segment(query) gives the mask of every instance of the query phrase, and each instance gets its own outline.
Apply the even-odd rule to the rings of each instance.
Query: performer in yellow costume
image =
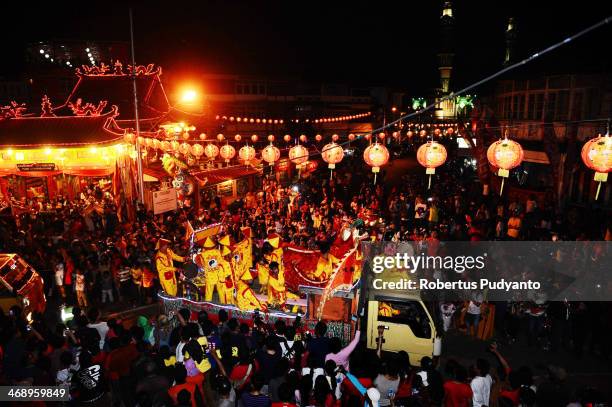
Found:
[[[264,244],[263,251],[264,252],[263,261],[257,264],[258,279],[260,286],[260,293],[266,293],[269,282],[269,264],[272,262],[277,262],[279,266],[279,274],[281,274],[284,282],[284,265],[282,260],[283,256],[283,250],[280,246],[280,236],[272,233]]]
[[[267,311],[267,306],[261,303],[252,290],[250,282],[254,279],[250,269],[252,265],[252,251],[251,228],[241,228],[244,239],[234,246],[231,254],[230,261],[236,286],[236,305],[242,310],[258,310]]]
[[[271,306],[279,305],[279,306],[284,309],[287,296],[284,277],[284,273],[285,272],[281,271],[279,263],[274,261],[269,264],[269,269],[268,290],[268,304]]]
[[[157,252],[155,256],[156,266],[158,271],[160,283],[164,291],[171,296],[176,296],[177,292],[177,284],[176,271],[178,270],[173,264],[173,260],[184,262],[184,258],[175,254],[168,246],[170,241],[166,239],[160,238],[157,243]]]
[[[234,287],[231,267],[228,261],[224,258],[221,250],[217,249],[213,240],[209,236],[204,243],[204,250],[198,254],[195,261],[197,265],[201,267],[200,273],[203,273],[203,277],[205,288],[205,301],[212,301],[215,288],[219,297],[219,301],[224,304],[234,304]],[[229,235],[219,241],[222,245],[222,251],[230,250],[224,244],[226,239],[229,244]],[[198,274],[196,286],[202,287],[202,276]]]

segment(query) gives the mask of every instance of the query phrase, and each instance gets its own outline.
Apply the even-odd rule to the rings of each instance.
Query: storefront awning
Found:
[[[216,169],[208,170],[193,170],[189,172],[204,186],[209,185],[213,185],[232,180],[245,177],[252,175],[259,174],[261,171],[251,166],[243,165],[236,166]]]

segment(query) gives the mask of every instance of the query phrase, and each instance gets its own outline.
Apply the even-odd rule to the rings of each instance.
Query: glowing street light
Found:
[[[187,89],[182,92],[180,100],[184,103],[191,103],[195,102],[198,98],[198,95],[196,91],[192,89]]]

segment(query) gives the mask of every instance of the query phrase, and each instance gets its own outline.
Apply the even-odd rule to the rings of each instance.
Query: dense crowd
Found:
[[[18,216],[5,209],[0,224],[0,251],[20,253],[44,278],[46,293],[57,302],[74,305],[72,321],[53,325],[41,314],[29,323],[18,307],[2,317],[0,344],[2,382],[41,385],[70,384],[74,402],[109,403],[128,406],[196,405],[217,406],[349,406],[368,405],[423,406],[434,405],[457,406],[564,406],[597,398],[587,390],[567,388],[563,369],[553,368],[537,384],[531,367],[511,368],[494,342],[487,351],[499,362],[493,368],[485,357],[465,367],[448,354],[444,366],[426,357],[417,364],[404,353],[391,356],[361,347],[359,325],[352,342],[343,347],[338,338],[327,338],[325,322],[309,333],[299,320],[269,324],[259,317],[247,321],[191,313],[186,308],[174,315],[161,315],[150,319],[143,316],[129,327],[114,318],[103,320],[101,313],[119,303],[121,307],[155,302],[159,285],[154,259],[156,241],[162,237],[170,240],[176,253],[184,254],[188,251],[187,231],[220,221],[237,241],[244,226],[252,227],[256,261],[260,261],[264,240],[272,233],[278,233],[284,241],[326,252],[345,219],[362,218],[364,231],[377,240],[451,241],[476,240],[609,240],[610,228],[602,214],[586,216],[577,209],[561,210],[549,199],[506,200],[492,194],[484,196],[470,169],[455,161],[428,191],[422,176],[405,175],[400,182],[385,183],[382,175],[374,185],[371,174],[349,163],[331,179],[318,173],[285,188],[271,178],[264,179],[262,188],[229,205],[221,197],[205,198],[200,206],[188,205],[176,212],[155,216],[140,205],[130,217],[126,207],[118,207],[115,199],[92,184],[77,201],[58,198],[52,202],[33,202]],[[610,307],[601,303],[530,304],[528,329],[518,323],[515,308],[503,303],[505,317],[499,320],[498,334],[510,340],[525,337],[555,348],[566,347],[579,357],[586,349],[609,359],[610,354],[602,328],[611,322]],[[480,302],[467,303],[467,331],[480,321]],[[441,327],[448,309],[438,305],[430,307]]]

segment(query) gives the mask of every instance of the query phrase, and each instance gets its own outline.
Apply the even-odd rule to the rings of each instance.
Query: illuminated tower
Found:
[[[512,63],[514,59],[515,55],[516,35],[516,31],[515,27],[514,18],[510,17],[508,23],[505,34],[506,44],[506,48],[504,60],[504,67]]]
[[[449,88],[451,75],[453,66],[454,50],[454,21],[452,5],[451,1],[444,1],[442,9],[442,13],[440,19],[440,34],[441,41],[438,55],[438,67],[440,75],[440,86],[437,93],[437,99],[439,100],[450,93]],[[439,102],[436,112],[436,117],[441,119],[454,117],[454,104],[452,100],[448,100],[443,102]]]

